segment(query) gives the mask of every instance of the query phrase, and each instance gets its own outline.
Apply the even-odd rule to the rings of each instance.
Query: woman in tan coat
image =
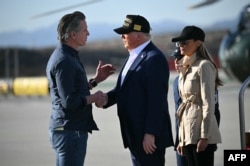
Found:
[[[205,39],[205,34],[203,30],[195,26],[186,26],[183,30],[180,36],[172,39],[172,42],[177,42],[177,46],[180,47],[181,54],[185,55],[181,64],[178,66],[180,70],[179,85],[179,92],[183,103],[178,107],[177,116],[179,120],[179,144],[177,148],[178,153],[186,157],[189,166],[213,166],[214,162],[214,152],[216,149],[216,144],[221,142],[221,137],[214,113],[215,108],[215,100],[214,96],[218,86],[222,85],[222,83],[218,76],[217,68],[203,43]]]

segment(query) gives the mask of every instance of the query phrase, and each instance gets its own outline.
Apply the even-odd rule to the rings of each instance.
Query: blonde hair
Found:
[[[217,65],[215,63],[211,55],[208,51],[208,50],[202,41],[201,44],[197,51],[198,58],[199,57],[203,59],[209,60],[214,66],[216,70],[216,81],[215,79],[216,86],[216,90],[218,86],[223,86],[223,82],[219,77]]]

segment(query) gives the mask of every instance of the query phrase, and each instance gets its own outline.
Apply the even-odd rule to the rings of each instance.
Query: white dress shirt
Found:
[[[122,86],[125,77],[129,69],[139,54],[150,42],[151,41],[147,41],[136,48],[130,51],[129,54],[130,54],[125,66],[122,71],[121,78],[121,84]]]

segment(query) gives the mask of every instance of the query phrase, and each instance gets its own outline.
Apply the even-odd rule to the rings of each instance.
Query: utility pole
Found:
[[[14,51],[14,78],[18,77],[19,75],[19,54],[18,49],[17,47]]]
[[[10,78],[10,68],[9,53],[9,49],[5,49],[5,76],[6,80]]]

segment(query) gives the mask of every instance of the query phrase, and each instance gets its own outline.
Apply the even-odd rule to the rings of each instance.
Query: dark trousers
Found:
[[[130,149],[133,166],[164,166],[165,162],[165,149],[156,149],[154,153],[152,154],[147,154],[143,151],[134,151]]]
[[[196,150],[196,145],[191,145],[183,146],[183,153],[186,158],[187,162],[188,162],[188,166],[214,166],[214,153],[216,145],[212,144],[211,145],[207,145],[209,146],[204,151],[197,153]]]
[[[179,155],[177,151],[176,154],[177,166],[188,166],[187,160],[186,160],[185,156]]]
[[[55,150],[56,156],[56,166],[83,166],[86,153],[87,144],[88,134],[87,132],[75,131],[51,131],[49,132],[50,136],[50,139],[52,146]]]

